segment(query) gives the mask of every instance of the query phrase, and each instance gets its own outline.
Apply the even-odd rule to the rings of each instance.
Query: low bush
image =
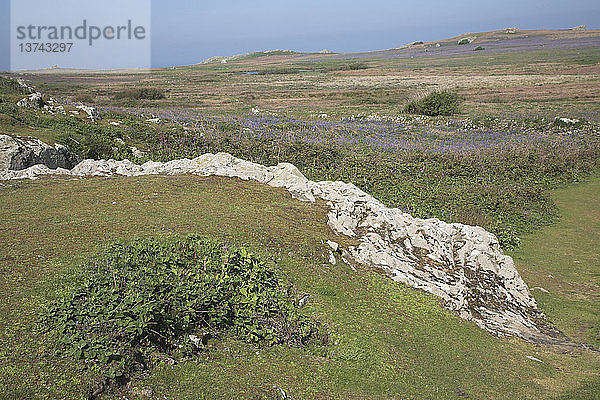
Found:
[[[417,114],[431,116],[449,116],[458,112],[461,99],[457,93],[446,91],[435,91],[421,99],[410,103],[405,108],[405,112],[411,114]]]
[[[115,100],[157,100],[164,99],[165,97],[164,93],[160,90],[156,88],[141,88],[137,89],[130,89],[122,91],[117,93],[113,96]]]
[[[292,290],[275,268],[243,249],[231,248],[221,243],[195,235],[175,236],[161,239],[144,238],[115,242],[91,258],[82,268],[78,286],[49,305],[42,318],[42,326],[57,334],[60,354],[84,361],[86,366],[98,368],[106,373],[106,379],[113,383],[127,378],[132,371],[149,368],[154,360],[168,358],[180,359],[191,357],[206,348],[208,341],[230,333],[244,341],[261,345],[286,344],[296,346],[326,342],[326,336],[316,322],[298,312]]]
[[[327,72],[339,71],[360,70],[368,69],[369,68],[367,64],[366,63],[358,62],[353,62],[351,63],[338,65],[336,66],[327,67],[325,70]]]

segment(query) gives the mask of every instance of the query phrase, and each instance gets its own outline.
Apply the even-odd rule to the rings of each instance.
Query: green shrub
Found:
[[[156,88],[140,88],[138,89],[130,89],[119,92],[114,95],[114,99],[119,100],[124,100],[122,99],[131,100],[157,100],[164,99],[165,97],[164,93],[160,90]]]
[[[449,116],[458,112],[461,99],[457,93],[446,91],[436,91],[419,100],[415,101],[408,104],[405,108],[405,113],[433,116]]]
[[[335,66],[332,66],[325,69],[325,72],[341,71],[358,70],[362,70],[367,69],[369,68],[367,64],[366,63],[358,62],[350,62],[352,63],[343,64]]]
[[[87,366],[93,366],[104,371],[108,379],[115,380],[126,377],[132,370],[149,367],[154,359],[191,357],[206,347],[208,341],[228,333],[248,342],[265,345],[284,344],[302,346],[314,342],[325,343],[326,337],[311,319],[298,313],[290,286],[283,280],[277,270],[244,249],[231,248],[221,243],[194,235],[161,238],[142,238],[112,243],[90,259],[83,267],[76,288],[49,305],[42,319],[42,325],[57,334],[60,346],[59,353],[84,361]]]

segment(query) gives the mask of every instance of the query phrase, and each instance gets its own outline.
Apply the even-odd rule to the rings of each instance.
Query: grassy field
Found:
[[[81,369],[75,362],[51,356],[52,341],[37,331],[35,322],[43,303],[74,282],[60,281],[74,264],[100,244],[115,238],[195,232],[247,247],[268,258],[272,257],[298,290],[312,295],[306,311],[327,325],[332,333],[332,344],[324,348],[295,349],[284,346],[262,348],[246,345],[232,338],[217,343],[198,359],[173,366],[163,362],[151,374],[135,377],[127,398],[135,398],[136,388],[152,388],[158,398],[189,399],[208,398],[277,398],[273,385],[285,390],[291,398],[353,399],[376,398],[457,398],[457,387],[474,398],[502,399],[515,398],[587,398],[598,389],[600,358],[597,353],[563,354],[514,339],[497,339],[440,307],[437,298],[388,280],[377,272],[364,267],[355,273],[346,264],[327,265],[324,239],[345,240],[332,234],[327,225],[324,205],[315,206],[290,199],[285,191],[231,179],[180,176],[112,179],[97,178],[78,180],[47,179],[36,182],[5,183],[0,186],[2,246],[0,252],[2,282],[0,396],[4,399],[41,398],[84,398],[94,374]],[[570,268],[551,269],[557,279],[569,280],[579,271],[593,270],[593,265],[575,264]],[[527,246],[520,254],[519,262],[530,271],[541,261]],[[577,306],[557,293],[552,304],[539,297],[543,307],[550,304],[566,313]],[[598,187],[591,184],[574,190],[597,194]],[[532,355],[543,362],[525,358]]]
[[[536,288],[533,292],[540,305],[563,332],[580,341],[600,346],[600,261],[600,245],[598,233],[600,229],[600,177],[597,173],[587,183],[558,191],[553,195],[561,213],[561,219],[559,223],[528,236],[523,241],[521,251],[514,254],[520,272],[529,285]],[[545,289],[548,293],[538,288]]]

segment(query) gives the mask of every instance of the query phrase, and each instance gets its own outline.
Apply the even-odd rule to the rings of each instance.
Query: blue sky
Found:
[[[230,0],[225,2],[189,0],[152,0],[152,66],[182,65],[195,63],[215,55],[226,55],[277,48],[304,51],[317,51],[325,48],[342,52],[362,51],[390,48],[418,40],[428,41],[454,36],[468,31],[475,32],[515,26],[523,28],[565,28],[582,24],[599,29],[600,0],[511,0],[495,1],[473,0],[422,0],[418,1],[378,0],[363,1],[341,0],[306,0],[299,2],[264,0]],[[0,69],[7,69],[10,28],[8,0],[0,0]],[[104,62],[98,58],[98,68]],[[107,12],[116,13],[113,8]]]

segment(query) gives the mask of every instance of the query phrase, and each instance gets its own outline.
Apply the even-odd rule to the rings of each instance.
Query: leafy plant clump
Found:
[[[411,114],[417,114],[431,116],[449,116],[457,113],[458,111],[461,100],[460,96],[456,93],[447,91],[434,91],[422,99],[409,103],[405,108],[405,112]]]
[[[284,281],[276,269],[244,249],[231,248],[221,243],[195,235],[160,238],[144,238],[115,242],[94,256],[84,265],[78,286],[49,305],[42,318],[43,326],[57,335],[60,348],[59,353],[83,361],[86,366],[97,368],[113,383],[125,380],[132,371],[145,369],[151,366],[153,361],[167,357],[177,359],[191,357],[206,348],[210,340],[228,334],[247,342],[262,345],[286,344],[296,346],[318,343],[325,344],[327,336],[315,321],[299,313],[295,304],[291,287]]]

